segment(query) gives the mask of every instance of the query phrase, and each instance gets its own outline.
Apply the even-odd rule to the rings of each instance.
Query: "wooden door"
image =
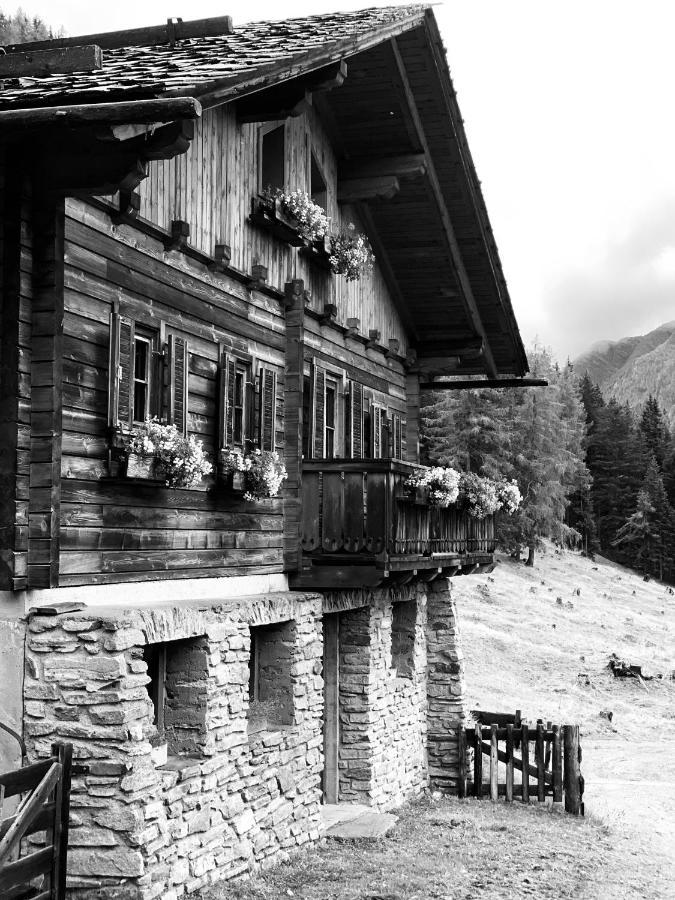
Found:
[[[340,731],[339,724],[339,614],[324,614],[323,621],[324,650],[323,657],[324,699],[324,727],[323,731],[324,745],[323,801],[327,805],[338,803],[339,791],[339,773],[338,766]]]

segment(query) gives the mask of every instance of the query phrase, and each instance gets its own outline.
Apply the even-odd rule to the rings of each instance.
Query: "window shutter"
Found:
[[[219,409],[219,439],[220,449],[233,444],[233,410],[236,364],[235,359],[223,353],[221,357],[221,364],[219,374],[219,392],[220,396]]]
[[[403,455],[402,438],[403,421],[401,415],[397,413],[391,413],[391,435],[392,445],[391,449],[393,458],[398,459],[402,459]]]
[[[276,385],[277,377],[274,370],[263,367],[260,371],[259,430],[260,449],[264,450],[273,451],[275,447]]]
[[[350,449],[352,458],[362,458],[363,452],[364,392],[363,385],[353,381],[350,384],[350,429],[351,447]]]
[[[325,369],[314,364],[313,376],[313,458],[322,458],[324,454],[325,402]]]
[[[383,414],[383,407],[373,404],[371,408],[371,417],[372,439],[371,444],[374,458],[378,459],[383,457],[382,438]]]
[[[187,432],[188,402],[188,345],[185,339],[176,335],[169,335],[169,389],[170,395],[168,416],[169,422],[176,426],[180,434],[185,436]]]
[[[127,429],[131,426],[132,404],[131,394],[134,336],[134,322],[113,310],[110,317],[109,391],[108,416],[108,423],[110,427]]]

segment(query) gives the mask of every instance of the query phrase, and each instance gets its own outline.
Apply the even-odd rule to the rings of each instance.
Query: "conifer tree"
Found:
[[[650,394],[644,408],[640,421],[639,427],[642,434],[647,452],[654,457],[659,467],[662,467],[668,450],[670,436],[663,415],[656,398]]]

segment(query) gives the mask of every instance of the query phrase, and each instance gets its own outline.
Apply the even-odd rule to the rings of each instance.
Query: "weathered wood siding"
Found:
[[[28,523],[30,460],[30,407],[32,264],[32,242],[29,187],[21,178],[10,177],[5,180],[5,172],[9,170],[13,160],[3,161],[0,173],[0,195],[2,199],[2,215],[0,223],[0,258],[2,290],[0,296],[0,589],[18,590],[26,587],[28,548]]]
[[[377,264],[371,274],[354,283],[331,275],[301,256],[296,249],[270,237],[269,233],[250,224],[251,199],[258,193],[258,124],[238,124],[232,105],[206,111],[196,126],[196,136],[187,153],[172,160],[150,163],[150,175],[140,186],[141,216],[167,230],[175,219],[189,222],[190,243],[204,253],[213,254],[215,244],[228,244],[232,251],[232,265],[248,274],[255,262],[268,266],[268,282],[281,291],[291,278],[302,278],[311,294],[311,307],[321,312],[326,303],[337,305],[339,320],[344,323],[349,318],[359,318],[361,333],[367,335],[371,329],[380,331],[385,347],[390,337],[400,341],[400,352],[405,355],[407,343],[405,331]],[[286,164],[287,189],[307,190],[309,185],[309,153],[311,148],[320,164],[327,186],[327,212],[334,223],[361,225],[355,209],[337,204],[337,164],[335,155],[316,112],[312,109],[305,115],[287,119]]]
[[[276,370],[278,381],[276,420],[277,446],[283,450],[283,321],[280,303],[252,293],[223,275],[213,275],[178,252],[164,253],[161,243],[129,226],[113,227],[106,213],[77,201],[68,201],[66,222],[62,487],[60,529],[60,584],[98,583],[148,578],[235,575],[282,571],[282,500],[248,503],[214,487],[212,478],[196,489],[183,490],[132,483],[107,477],[107,433],[109,319],[113,305],[142,325],[155,329],[162,327],[187,339],[189,345],[188,432],[202,439],[212,461],[216,450],[219,346],[246,353]]]

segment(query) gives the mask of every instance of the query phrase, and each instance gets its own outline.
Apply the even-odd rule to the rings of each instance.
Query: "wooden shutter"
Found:
[[[219,373],[219,450],[227,446],[231,447],[233,440],[233,411],[236,363],[235,359],[224,353],[221,356],[221,363]]]
[[[322,458],[324,455],[325,403],[325,390],[326,374],[325,369],[315,364],[313,370],[313,458]]]
[[[259,375],[259,390],[260,394],[259,405],[259,434],[260,448],[264,450],[273,451],[275,447],[276,388],[277,376],[274,370],[261,367]]]
[[[134,335],[134,322],[113,310],[110,317],[109,389],[108,416],[109,427],[126,429],[131,426],[132,414],[132,378]]]
[[[364,442],[363,438],[364,408],[364,392],[363,385],[353,381],[350,384],[350,391],[349,395],[350,399],[350,453],[352,458],[363,458],[363,446]]]
[[[403,431],[406,424],[399,413],[392,413],[390,417],[391,425],[391,437],[392,445],[391,450],[393,458],[399,459],[403,459]]]
[[[168,343],[169,349],[169,398],[168,421],[177,427],[179,433],[185,436],[187,432],[188,404],[188,345],[185,339],[176,335],[170,335]]]
[[[371,410],[371,418],[372,440],[371,442],[373,458],[382,458],[383,454],[382,439],[382,431],[384,418],[384,411],[382,407],[372,403]]]

